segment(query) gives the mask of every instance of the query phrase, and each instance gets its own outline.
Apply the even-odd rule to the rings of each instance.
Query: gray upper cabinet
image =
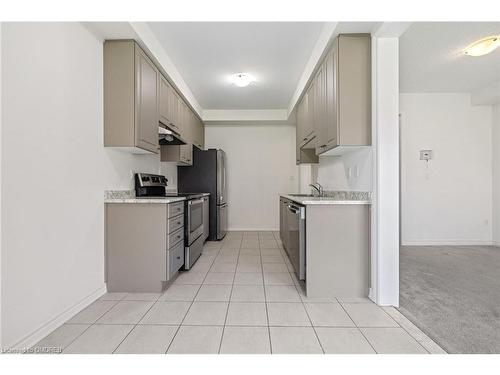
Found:
[[[315,88],[314,82],[308,89],[300,101],[297,108],[296,119],[296,164],[317,163],[319,162],[317,155],[315,153],[315,145],[314,141],[315,135],[313,123],[313,111],[312,106],[314,102],[314,96],[313,92]]]
[[[371,146],[371,37],[367,34],[342,34],[337,37],[316,70],[310,83],[297,106],[296,157],[297,164],[304,163],[318,163],[318,155],[335,153],[338,146]]]
[[[325,73],[325,101],[326,105],[323,110],[319,109],[324,115],[321,123],[315,124],[315,130],[317,134],[316,153],[320,155],[339,146],[366,146],[371,145],[371,37],[367,34],[347,34],[337,36],[323,63]]]
[[[104,45],[104,146],[125,148],[137,153],[153,152],[158,153],[158,124],[159,120],[158,105],[159,88],[158,83],[159,71],[142,49],[132,40],[106,41]]]
[[[178,96],[177,94],[168,81],[163,75],[160,75],[160,81],[159,85],[160,89],[159,100],[159,110],[160,122],[170,128],[174,131],[180,134],[181,132],[180,124],[178,120]]]

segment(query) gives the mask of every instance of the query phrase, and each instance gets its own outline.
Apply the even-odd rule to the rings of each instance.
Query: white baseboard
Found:
[[[500,241],[493,241],[492,245],[498,247],[500,247]]]
[[[495,245],[493,241],[480,240],[458,239],[454,239],[452,240],[411,240],[402,242],[402,246],[490,246]]]
[[[106,285],[105,284],[86,297],[62,313],[44,323],[38,328],[10,347],[12,349],[17,349],[21,350],[30,348],[53,331],[59,327],[76,314],[85,308],[106,293]]]

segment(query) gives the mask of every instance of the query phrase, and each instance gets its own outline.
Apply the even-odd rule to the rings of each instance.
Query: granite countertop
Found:
[[[342,205],[365,204],[371,204],[371,192],[347,191],[326,191],[324,196],[320,197],[316,196],[294,196],[290,194],[280,194],[280,196],[298,203],[304,205]]]
[[[104,202],[107,203],[148,203],[165,204],[172,203],[185,200],[185,197],[176,197],[154,198],[137,198],[134,191],[124,190],[109,190],[104,192]]]

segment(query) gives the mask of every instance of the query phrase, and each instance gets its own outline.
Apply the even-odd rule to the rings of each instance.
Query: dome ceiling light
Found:
[[[464,53],[469,56],[482,56],[493,52],[496,48],[500,46],[500,35],[495,36],[491,36],[477,41],[471,44],[465,48]]]
[[[253,76],[247,73],[237,73],[232,75],[230,81],[235,85],[239,87],[245,87],[249,85],[250,83],[255,82],[255,80]]]

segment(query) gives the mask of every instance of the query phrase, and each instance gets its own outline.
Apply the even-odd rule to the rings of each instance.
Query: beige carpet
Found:
[[[400,311],[409,319],[449,353],[500,353],[500,248],[487,246],[412,246],[400,248]]]

